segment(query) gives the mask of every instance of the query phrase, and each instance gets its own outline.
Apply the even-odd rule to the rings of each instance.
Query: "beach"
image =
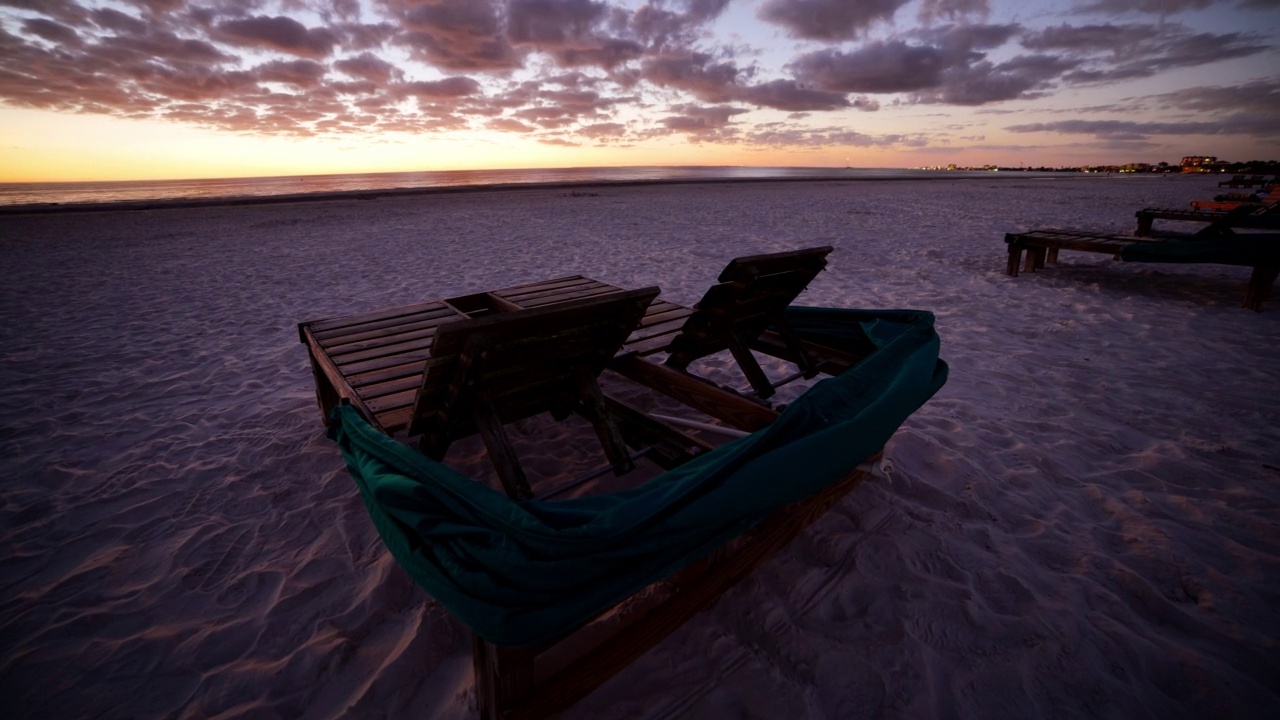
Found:
[[[325,437],[298,323],[579,273],[621,287],[659,286],[670,301],[691,306],[732,257],[821,245],[836,249],[799,304],[859,308],[912,308],[934,311],[951,379],[888,443],[893,479],[866,482],[732,591],[566,713],[563,718],[1271,718],[1280,704],[1280,296],[1258,313],[1240,308],[1248,267],[1122,263],[1104,255],[1063,252],[1059,264],[1015,278],[1006,275],[1005,232],[1056,226],[1132,233],[1140,207],[1181,207],[1217,194],[1217,176],[1079,176],[883,182],[805,181],[526,189],[110,212],[0,216],[0,383],[0,538],[6,551],[0,562],[0,694],[13,717],[477,718],[469,632],[407,578],[382,545],[334,444]]]

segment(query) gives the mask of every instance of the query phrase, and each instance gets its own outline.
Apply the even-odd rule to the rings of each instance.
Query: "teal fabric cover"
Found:
[[[1121,247],[1121,257],[1122,261],[1139,262],[1185,263],[1208,263],[1253,266],[1280,263],[1280,234],[1264,234],[1242,235],[1210,240],[1165,241],[1132,243]]]
[[[883,447],[902,422],[942,386],[947,376],[931,312],[904,310],[863,311],[822,308],[790,308],[788,318],[799,334],[829,345],[852,347],[865,329],[878,348],[869,358],[840,376],[824,379],[790,405],[773,425],[721,447],[633,489],[612,494],[555,501],[515,501],[377,432],[349,405],[335,408],[331,429],[377,529],[394,557],[425,590],[482,637],[499,645],[516,646],[545,642],[571,631],[620,600],[722,546],[778,508],[829,487]]]

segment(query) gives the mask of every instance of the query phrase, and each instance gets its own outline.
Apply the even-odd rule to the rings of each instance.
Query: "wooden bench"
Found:
[[[1118,260],[1126,246],[1143,243],[1158,244],[1158,240],[1080,230],[1052,229],[1006,234],[1005,238],[1008,248],[1007,275],[1017,277],[1020,269],[1030,273],[1043,268],[1047,262],[1056,262],[1060,249],[1109,254]],[[1247,258],[1176,260],[1161,259],[1162,262],[1221,262],[1252,267],[1253,271],[1245,290],[1242,307],[1259,311],[1269,294],[1272,285],[1280,274],[1280,265],[1274,261],[1274,252],[1269,251],[1280,239],[1273,235],[1237,236],[1248,243],[1260,243],[1252,246]],[[1262,248],[1268,248],[1267,254],[1255,252]],[[1025,261],[1021,258],[1026,252]]]
[[[1046,262],[1056,263],[1059,251],[1064,249],[1108,254],[1118,259],[1122,248],[1126,245],[1144,240],[1135,237],[1065,229],[1049,229],[1006,234],[1005,238],[1008,248],[1007,275],[1018,277],[1020,264],[1023,271],[1032,272],[1045,267]],[[1026,255],[1025,264],[1022,259],[1025,250]]]

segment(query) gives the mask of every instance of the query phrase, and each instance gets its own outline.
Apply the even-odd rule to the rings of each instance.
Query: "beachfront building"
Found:
[[[1222,172],[1226,165],[1226,162],[1219,162],[1215,156],[1187,156],[1182,158],[1180,165],[1182,172],[1186,173],[1207,172]]]

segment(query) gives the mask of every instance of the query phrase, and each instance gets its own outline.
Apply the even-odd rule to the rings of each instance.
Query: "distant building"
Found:
[[[1188,156],[1182,158],[1180,165],[1182,173],[1212,172],[1219,171],[1225,163],[1219,163],[1215,156]]]

